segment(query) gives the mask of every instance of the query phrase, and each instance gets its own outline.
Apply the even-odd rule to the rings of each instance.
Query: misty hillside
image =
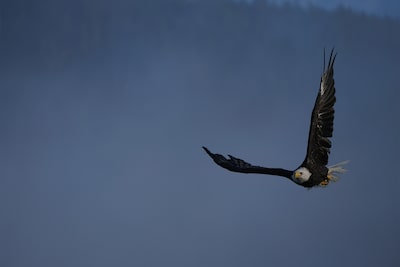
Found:
[[[132,55],[142,56],[166,53],[172,51],[182,51],[175,56],[183,57],[185,53],[200,54],[208,58],[217,58],[221,65],[228,63],[239,65],[245,61],[250,65],[254,61],[265,62],[267,58],[276,63],[275,56],[282,62],[292,59],[292,63],[301,62],[301,55],[307,56],[311,55],[320,56],[322,48],[336,46],[341,52],[351,50],[353,58],[366,57],[371,50],[386,54],[400,46],[398,34],[400,22],[392,20],[384,20],[355,13],[345,9],[339,9],[332,13],[315,8],[301,9],[288,5],[281,7],[270,6],[259,0],[253,5],[233,3],[229,1],[187,1],[183,0],[167,1],[128,1],[120,0],[111,2],[107,1],[36,1],[18,0],[20,1],[4,1],[0,3],[1,64],[9,66],[15,64],[41,66],[61,67],[89,57],[100,57],[122,48],[122,51],[132,50]]]
[[[39,0],[8,0],[0,2],[0,234],[0,266],[166,266],[181,267],[341,266],[399,266],[400,185],[397,173],[400,129],[398,125],[399,103],[400,21],[367,16],[343,8],[330,12],[315,8],[302,9],[289,5],[278,7],[255,0],[253,5],[233,1],[157,0],[148,1],[108,0]],[[328,187],[306,190],[284,178],[262,175],[246,175],[229,172],[215,165],[200,147],[206,146],[215,153],[230,154],[257,165],[294,169],[304,160],[310,117],[322,73],[324,47],[327,57],[333,46],[338,54],[335,63],[336,96],[334,133],[329,165],[349,159],[349,172]]]

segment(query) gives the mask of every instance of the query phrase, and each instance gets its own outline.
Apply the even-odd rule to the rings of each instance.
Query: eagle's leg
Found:
[[[319,186],[320,186],[324,187],[328,185],[330,181],[329,177],[328,179],[326,179],[321,182],[320,182]]]
[[[328,173],[327,177],[328,178],[324,180],[318,185],[325,187],[323,186],[327,186],[328,185],[330,181],[334,181],[336,180],[334,176],[330,173]]]

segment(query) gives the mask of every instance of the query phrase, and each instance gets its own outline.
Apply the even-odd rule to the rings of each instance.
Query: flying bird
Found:
[[[311,116],[311,120],[309,132],[306,156],[303,162],[298,168],[293,171],[280,168],[272,168],[257,166],[251,164],[243,160],[230,155],[228,160],[222,155],[213,153],[203,145],[203,148],[206,152],[214,161],[218,165],[233,172],[246,173],[253,173],[282,176],[289,179],[299,185],[308,188],[319,186],[326,186],[332,181],[338,180],[338,174],[342,173],[346,171],[343,167],[348,161],[342,162],[333,166],[327,167],[331,144],[330,138],[332,138],[334,117],[334,105],[336,101],[335,93],[334,72],[333,68],[336,57],[336,52],[334,55],[334,49],[332,49],[329,60],[328,65],[325,64],[325,52],[324,55],[324,66],[318,93]]]

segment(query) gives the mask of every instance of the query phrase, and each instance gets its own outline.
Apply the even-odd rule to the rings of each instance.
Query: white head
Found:
[[[308,169],[304,167],[300,167],[300,168],[294,171],[292,178],[293,181],[299,184],[301,184],[307,181],[308,181],[312,174]]]

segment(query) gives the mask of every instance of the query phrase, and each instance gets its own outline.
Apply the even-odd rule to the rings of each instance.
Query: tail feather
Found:
[[[337,181],[339,178],[339,174],[347,172],[347,168],[346,170],[343,166],[349,163],[349,160],[345,161],[344,161],[331,166],[328,166],[328,177],[329,177],[331,181]]]

